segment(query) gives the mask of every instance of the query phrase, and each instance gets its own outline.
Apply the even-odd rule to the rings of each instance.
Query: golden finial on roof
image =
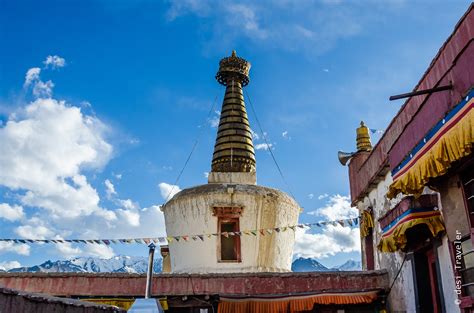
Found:
[[[370,151],[372,150],[372,146],[368,127],[365,125],[363,121],[361,121],[360,126],[356,131],[357,135],[356,141],[357,143],[357,151]]]

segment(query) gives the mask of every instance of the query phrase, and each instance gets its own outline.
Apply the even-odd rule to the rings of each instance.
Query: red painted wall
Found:
[[[269,273],[229,274],[208,274],[204,275],[192,274],[179,274],[174,275],[166,274],[155,275],[153,279],[152,295],[159,295],[236,295],[283,295],[301,293],[340,292],[371,290],[386,290],[389,285],[388,275],[386,271],[362,272],[322,272],[300,273]],[[37,292],[60,296],[141,296],[145,294],[145,275],[127,274],[47,273],[0,273],[0,285],[7,287],[32,292]]]

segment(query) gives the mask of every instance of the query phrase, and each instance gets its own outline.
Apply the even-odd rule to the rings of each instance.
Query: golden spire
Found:
[[[357,151],[371,151],[372,149],[372,145],[370,140],[370,136],[368,127],[365,125],[363,121],[361,121],[360,126],[356,131],[357,135],[357,140],[356,138],[357,144]]]
[[[255,172],[256,161],[252,139],[252,134],[250,128],[244,100],[242,87],[246,86],[249,82],[249,77],[250,63],[242,58],[236,56],[235,50],[231,56],[222,59],[219,64],[219,70],[216,75],[216,80],[221,84],[226,86],[225,96],[223,101],[220,119],[212,162],[212,172]]]

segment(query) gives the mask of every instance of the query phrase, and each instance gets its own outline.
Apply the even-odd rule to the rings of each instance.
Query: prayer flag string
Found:
[[[215,237],[223,236],[227,238],[233,236],[268,236],[284,232],[291,231],[295,232],[297,228],[306,229],[316,227],[324,227],[330,225],[336,227],[339,225],[343,227],[348,226],[353,227],[358,225],[360,217],[354,217],[354,218],[335,220],[337,221],[324,221],[312,223],[303,223],[294,225],[269,228],[246,230],[230,232],[212,233],[188,235],[153,237],[137,238],[107,239],[50,239],[0,238],[0,242],[5,242],[25,244],[31,244],[35,243],[44,244],[62,244],[66,243],[89,244],[109,245],[116,244],[142,244],[149,245],[150,243],[159,244],[163,244],[175,242],[200,242],[211,239]]]

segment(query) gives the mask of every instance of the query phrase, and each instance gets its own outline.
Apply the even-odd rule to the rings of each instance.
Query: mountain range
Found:
[[[292,272],[302,272],[325,271],[356,271],[361,270],[361,262],[350,259],[344,263],[340,265],[335,267],[329,268],[325,266],[315,259],[311,258],[303,258],[301,257],[294,260],[292,264]]]
[[[61,260],[53,261],[49,260],[39,265],[35,265],[30,267],[21,267],[8,270],[8,272],[86,272],[97,273],[101,272],[122,273],[145,273],[147,269],[147,265],[148,261],[146,257],[139,257],[119,255],[108,259],[89,257],[79,257],[66,260]],[[309,258],[300,258],[294,260],[292,264],[292,271],[297,272],[330,271],[348,271],[361,270],[361,262],[350,259],[340,266],[329,268],[325,266],[315,259]],[[162,258],[155,258],[154,265],[154,272],[159,273],[162,269]]]
[[[89,257],[79,257],[68,260],[61,260],[53,261],[49,260],[39,265],[28,267],[21,267],[8,270],[8,272],[92,272],[133,273],[146,273],[148,261],[146,257],[137,257],[120,255],[108,259]],[[161,272],[162,266],[162,258],[155,258],[154,263],[154,272],[158,273]]]

